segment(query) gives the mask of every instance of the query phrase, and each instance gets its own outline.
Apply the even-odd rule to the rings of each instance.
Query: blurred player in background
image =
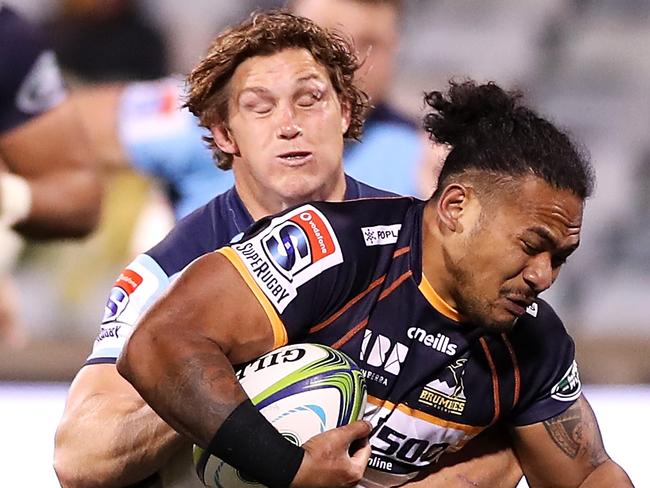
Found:
[[[352,83],[358,62],[348,42],[304,19],[281,13],[262,14],[221,34],[189,78],[189,107],[210,131],[211,144],[221,168],[233,168],[236,186],[186,217],[159,245],[135,259],[120,275],[109,298],[100,332],[90,357],[75,378],[56,437],[55,468],[63,487],[92,485],[121,486],[140,481],[159,471],[165,486],[201,486],[192,468],[190,444],[160,419],[116,370],[115,361],[137,321],[193,260],[237,238],[255,219],[308,200],[337,200],[389,195],[344,175],[342,157],[344,138],[358,137],[367,105],[365,95]],[[508,451],[493,466],[500,476],[511,473],[512,457]],[[495,474],[483,465],[481,473]]]
[[[2,264],[0,274],[4,280],[21,247],[21,235],[28,238],[45,239],[83,237],[92,231],[98,222],[101,198],[101,188],[91,150],[74,107],[67,97],[53,51],[47,49],[40,32],[9,8],[0,4],[0,260]],[[6,297],[0,301],[5,308],[0,314],[0,327],[9,330],[12,321],[6,307],[12,307],[13,299]]]

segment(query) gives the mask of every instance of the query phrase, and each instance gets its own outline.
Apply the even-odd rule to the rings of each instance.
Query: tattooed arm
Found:
[[[594,488],[599,487],[629,487],[633,486],[623,469],[610,459],[604,448],[596,418],[587,400],[582,395],[569,409],[555,417],[536,424],[516,428],[514,432],[514,446],[529,484],[532,488],[555,487],[553,488],[570,487]]]

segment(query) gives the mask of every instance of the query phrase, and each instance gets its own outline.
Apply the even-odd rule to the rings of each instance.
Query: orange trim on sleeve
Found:
[[[461,322],[461,315],[441,298],[431,285],[423,273],[422,275],[421,281],[418,288],[430,304],[439,312],[446,317],[456,322]]]
[[[271,325],[274,337],[274,349],[284,346],[288,343],[288,337],[286,329],[275,309],[269,300],[250,274],[240,257],[231,247],[225,247],[216,251],[227,258],[243,278],[249,288],[253,293],[264,310],[268,318]]]
[[[490,368],[492,377],[493,392],[494,408],[494,417],[490,425],[494,424],[498,419],[500,415],[500,391],[498,377],[495,364],[489,349],[487,342],[483,336],[479,340],[484,352]]]

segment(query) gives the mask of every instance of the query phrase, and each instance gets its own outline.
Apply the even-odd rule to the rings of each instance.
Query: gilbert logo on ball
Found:
[[[362,372],[348,356],[327,346],[312,344],[295,344],[282,347],[264,355],[237,371],[238,379],[252,402],[280,433],[293,443],[301,445],[312,437],[325,431],[348,424],[363,417],[366,401],[366,387]],[[193,456],[198,476],[206,486],[220,488],[249,488],[262,486],[246,478],[236,469],[215,456],[211,456],[198,446],[194,446]]]

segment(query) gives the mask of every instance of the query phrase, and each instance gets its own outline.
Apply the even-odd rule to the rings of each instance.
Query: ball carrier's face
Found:
[[[536,176],[525,176],[514,180],[512,191],[485,196],[469,181],[449,185],[438,200],[430,202],[425,213],[425,228],[424,271],[438,293],[468,321],[495,331],[509,330],[540,293],[549,288],[556,279],[564,262],[577,248],[579,244],[584,202],[571,191],[554,188]]]

